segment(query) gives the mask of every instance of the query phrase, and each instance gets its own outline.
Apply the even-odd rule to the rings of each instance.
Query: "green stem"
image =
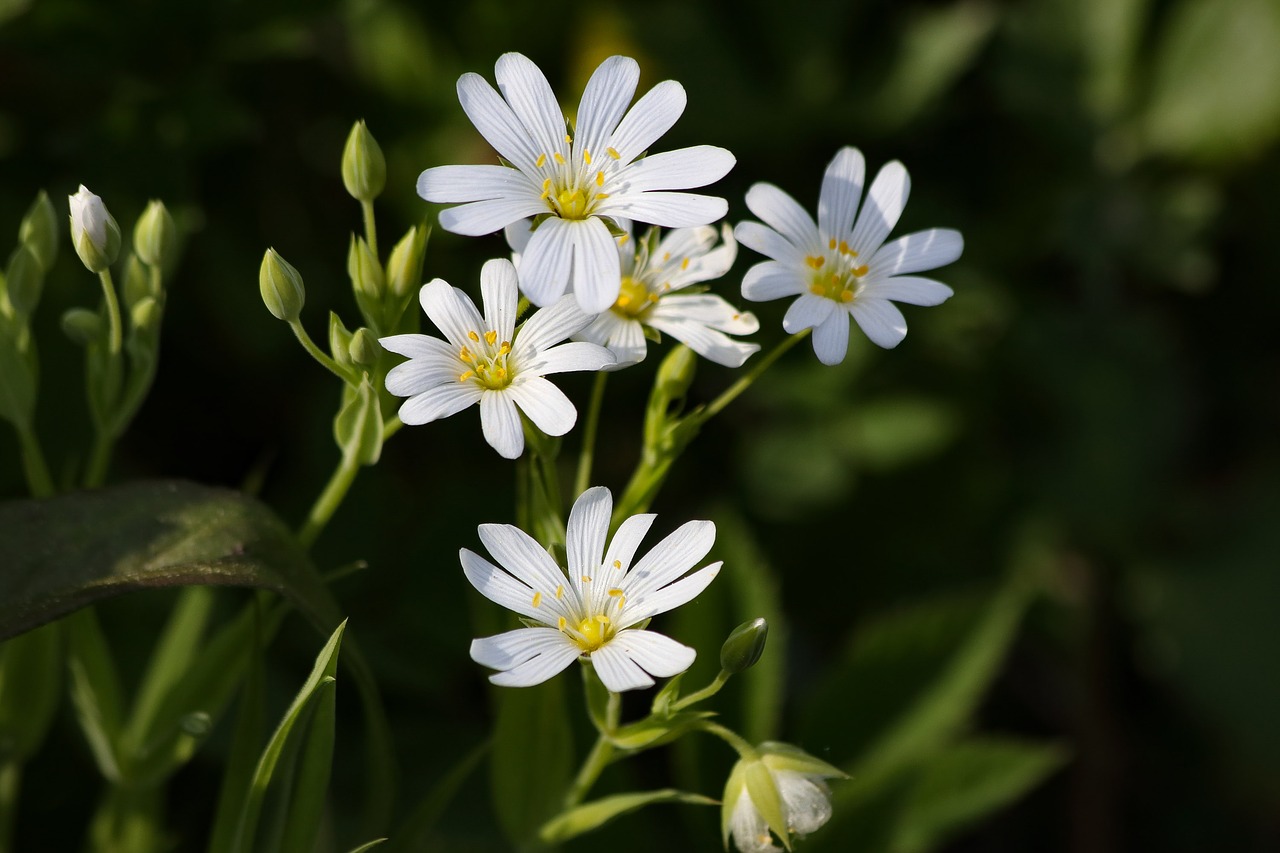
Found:
[[[290,324],[295,335],[306,351],[318,362],[336,376],[349,384],[358,384],[351,372],[344,368],[315,344],[299,320],[294,319]]]
[[[98,488],[104,484],[114,445],[114,439],[103,426],[96,432],[94,442],[84,480],[85,488]]]
[[[809,334],[810,330],[806,329],[788,337],[780,342],[766,355],[756,361],[748,371],[704,409],[694,415],[700,425],[708,421],[731,403],[742,393],[781,356]]]
[[[719,737],[731,746],[743,759],[753,759],[757,757],[756,748],[738,734],[720,724],[710,721],[702,721],[697,724],[696,728]]]
[[[580,804],[612,758],[614,751],[613,743],[602,733],[597,739],[566,795],[564,805],[565,811]]]
[[[575,498],[590,488],[595,444],[598,431],[599,419],[608,373],[604,371],[598,371],[595,377],[583,433],[582,446],[574,489]]]
[[[393,415],[391,418],[385,421],[382,434],[382,441],[384,444],[404,426],[398,415]]]
[[[105,269],[99,273],[108,315],[109,328],[108,339],[108,354],[113,359],[118,358],[122,350],[123,344],[123,333],[120,309],[113,280],[109,269]]]
[[[44,498],[53,496],[56,490],[46,463],[39,440],[28,424],[17,428],[25,474],[29,489],[33,497]]]
[[[18,798],[20,794],[22,766],[18,761],[11,759],[0,764],[0,853],[13,853],[13,837]]]
[[[712,682],[705,687],[680,699],[671,706],[671,712],[677,712],[717,694],[731,676],[729,672],[721,670]]]
[[[305,548],[310,548],[342,502],[354,481],[360,467],[360,463],[354,454],[344,454],[324,490],[315,502],[305,523],[298,533],[298,539]]]
[[[366,240],[375,259],[378,258],[378,254],[375,219],[373,204],[371,200],[361,202]]]

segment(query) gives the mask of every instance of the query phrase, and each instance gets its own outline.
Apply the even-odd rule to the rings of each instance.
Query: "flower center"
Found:
[[[592,155],[585,148],[577,155],[571,152],[568,160],[559,152],[554,152],[549,156],[544,153],[538,156],[535,166],[544,176],[540,198],[545,202],[552,213],[563,219],[578,220],[588,218],[598,202],[609,197],[608,193],[602,191],[607,181],[606,171],[612,171],[611,161],[620,161],[620,155],[612,148],[608,148],[603,168],[592,168]],[[572,144],[572,138],[566,135],[565,144]]]
[[[474,330],[467,333],[472,345],[464,345],[460,348],[459,357],[466,368],[458,377],[459,382],[464,383],[473,382],[488,390],[501,390],[511,385],[515,372],[514,365],[509,364],[511,345],[509,341],[497,342],[497,331],[490,330],[482,336]]]
[[[658,301],[658,295],[650,291],[645,283],[630,276],[623,276],[619,295],[611,309],[615,313],[625,318],[637,318]]]
[[[829,239],[828,250],[825,254],[806,256],[805,263],[812,271],[809,291],[816,295],[825,297],[840,303],[851,303],[862,290],[862,280],[869,271],[867,265],[857,263],[858,252],[849,248],[847,241],[837,241],[834,237]]]
[[[610,640],[614,634],[609,618],[603,614],[581,620],[576,627],[577,636],[570,635],[584,652],[590,652],[598,649]]]

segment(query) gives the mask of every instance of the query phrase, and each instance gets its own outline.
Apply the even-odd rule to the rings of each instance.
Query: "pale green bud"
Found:
[[[72,308],[63,314],[61,321],[61,329],[71,341],[82,346],[89,346],[103,339],[105,335],[105,324],[102,317],[96,312],[83,308]]]
[[[56,256],[58,237],[57,215],[47,193],[42,189],[21,223],[19,231],[19,241],[28,247],[39,261],[42,271],[47,273],[51,267]]]
[[[382,352],[382,348],[373,332],[365,327],[361,327],[353,335],[348,348],[351,362],[364,369],[369,369],[373,368]]]
[[[33,313],[41,295],[43,280],[43,272],[39,259],[33,250],[26,244],[19,244],[10,257],[5,273],[5,292],[10,305],[18,317],[28,317]]]
[[[697,364],[697,355],[688,347],[681,344],[674,347],[670,353],[664,358],[658,370],[655,380],[655,388],[668,401],[680,400],[685,396],[695,376]]]
[[[768,631],[768,623],[762,616],[742,624],[733,630],[722,646],[720,657],[722,669],[731,674],[736,674],[744,671],[755,665],[761,657],[765,647]]]
[[[373,465],[379,460],[382,443],[383,424],[378,395],[367,375],[357,390],[348,388],[346,403],[334,420],[334,434],[336,442],[346,456],[353,458],[363,465]]]
[[[348,365],[352,364],[350,347],[354,336],[345,326],[337,314],[331,311],[329,326],[329,343],[330,353],[337,363]]]
[[[418,291],[421,286],[422,271],[427,240],[430,229],[422,224],[411,229],[393,248],[387,265],[386,276],[389,290],[394,296],[401,298]]]
[[[138,331],[147,332],[154,330],[160,323],[162,310],[157,299],[149,296],[140,300],[129,309],[130,317],[133,328]]]
[[[176,250],[177,238],[177,228],[175,222],[163,203],[158,200],[151,200],[135,225],[133,240],[135,253],[148,265],[162,267],[171,261]]]
[[[145,263],[140,259],[136,253],[131,253],[125,265],[122,290],[126,307],[131,307],[145,298],[152,297],[158,297],[159,293],[152,291],[150,271]]]
[[[76,194],[69,196],[71,242],[81,260],[90,271],[97,273],[106,270],[116,259],[120,248],[121,238],[119,227],[99,197],[81,184]]]
[[[263,301],[270,312],[278,319],[291,323],[297,320],[305,303],[305,290],[302,277],[299,272],[273,249],[269,248],[264,255],[260,270],[260,290]]]
[[[349,194],[358,201],[370,202],[381,193],[385,185],[386,167],[383,152],[361,119],[354,124],[345,145],[342,160],[342,175],[344,184]]]
[[[381,266],[364,238],[353,235],[349,249],[348,262],[348,272],[357,295],[366,297],[375,304],[380,300],[385,290],[385,280]]]

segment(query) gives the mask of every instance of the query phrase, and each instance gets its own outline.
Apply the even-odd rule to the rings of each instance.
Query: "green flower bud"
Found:
[[[19,241],[28,247],[39,261],[42,271],[47,273],[51,267],[56,256],[58,238],[57,215],[47,193],[42,190],[22,221],[19,230]]]
[[[260,270],[260,290],[263,301],[270,312],[278,319],[291,323],[297,320],[305,303],[305,290],[303,280],[299,272],[273,249],[269,248],[264,255]]]
[[[422,270],[429,229],[425,226],[420,225],[411,229],[393,248],[387,266],[386,277],[389,290],[396,297],[403,298],[417,291],[422,284]]]
[[[330,311],[329,334],[329,346],[331,356],[340,364],[347,366],[352,364],[350,347],[354,336],[345,326],[336,313]]]
[[[122,238],[117,223],[107,210],[100,197],[81,185],[77,193],[69,196],[71,241],[81,260],[90,271],[97,273],[107,269],[116,259]]]
[[[366,374],[358,389],[346,388],[346,403],[334,420],[334,437],[344,456],[354,457],[361,465],[373,465],[379,460],[382,443],[383,420],[381,414],[379,397]]]
[[[365,327],[361,327],[352,335],[348,350],[351,362],[360,367],[366,369],[372,369],[382,352],[382,348],[373,332]]]
[[[41,295],[43,280],[43,272],[39,259],[33,250],[26,244],[19,244],[10,257],[5,274],[5,292],[9,305],[18,317],[28,317],[33,313]]]
[[[143,332],[149,332],[160,324],[162,310],[157,299],[148,296],[140,300],[129,309],[131,322],[134,329]]]
[[[367,297],[373,304],[377,304],[385,290],[385,279],[381,266],[364,238],[353,235],[349,249],[348,262],[348,272],[357,296]]]
[[[364,121],[360,120],[354,124],[345,145],[342,160],[342,175],[344,184],[350,196],[362,202],[370,202],[381,193],[385,185],[385,158],[379,146],[367,128]]]
[[[159,292],[153,292],[150,272],[146,264],[140,259],[136,253],[131,253],[125,265],[122,288],[124,301],[127,308],[137,304],[141,300],[148,297],[155,298],[159,296]]]
[[[720,657],[722,669],[731,674],[743,672],[756,664],[764,651],[768,632],[768,623],[762,616],[738,626],[733,630],[722,646]]]
[[[163,203],[158,200],[151,200],[135,225],[133,238],[135,253],[148,265],[162,267],[173,260],[177,242],[177,230],[175,222]]]
[[[682,344],[676,346],[663,360],[658,370],[655,380],[655,388],[668,402],[682,399],[686,394],[694,378],[697,364],[697,355],[689,348]]]
[[[64,313],[61,319],[61,326],[62,330],[72,342],[82,346],[89,346],[103,339],[106,333],[104,320],[98,313],[84,308],[73,308]]]

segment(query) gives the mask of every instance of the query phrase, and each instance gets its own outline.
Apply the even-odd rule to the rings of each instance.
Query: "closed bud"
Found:
[[[162,267],[171,262],[176,251],[177,237],[177,230],[175,222],[163,203],[157,200],[151,200],[137,222],[134,231],[134,252],[148,265]]]
[[[33,313],[41,295],[43,280],[43,271],[37,256],[27,244],[19,244],[9,259],[5,274],[5,292],[10,306],[18,317],[28,317]]]
[[[129,310],[131,322],[134,329],[143,332],[149,332],[153,330],[159,325],[161,318],[161,310],[158,300],[148,296],[134,304]]]
[[[122,288],[124,301],[127,308],[131,307],[143,299],[150,297],[156,297],[160,294],[152,292],[151,285],[151,277],[147,266],[135,253],[131,253],[125,265]]]
[[[387,265],[386,276],[388,288],[395,297],[402,298],[417,292],[421,286],[422,271],[429,229],[425,226],[420,225],[411,229],[393,248]]]
[[[354,124],[345,145],[342,160],[342,175],[344,184],[350,196],[362,202],[370,202],[382,192],[385,184],[386,167],[383,153],[364,122],[360,120]]]
[[[366,297],[374,303],[380,300],[385,290],[385,280],[381,266],[364,238],[353,235],[349,250],[348,263],[348,272],[357,295]]]
[[[71,341],[82,346],[89,346],[103,339],[105,332],[105,325],[101,316],[96,312],[83,308],[73,308],[64,313],[61,319],[61,329]]]
[[[733,630],[722,646],[720,657],[722,670],[731,674],[736,674],[744,671],[755,665],[761,657],[765,647],[768,633],[768,623],[762,616],[742,624]]]
[[[58,237],[57,215],[47,193],[42,190],[22,221],[19,230],[19,241],[30,249],[38,261],[42,271],[47,273],[51,267],[56,256]]]
[[[339,363],[345,365],[351,365],[351,354],[350,349],[353,335],[345,326],[337,314],[331,311],[329,326],[329,347],[331,356]]]
[[[361,327],[352,336],[348,349],[351,362],[360,367],[366,369],[372,369],[383,351],[373,332],[365,327]]]
[[[115,261],[119,251],[121,240],[120,230],[116,222],[107,210],[100,197],[81,185],[76,194],[69,196],[70,220],[70,230],[72,243],[79,257],[89,270],[96,273],[104,271]]]
[[[658,370],[655,380],[655,389],[667,402],[683,399],[694,379],[697,363],[696,354],[687,346],[681,344],[674,347],[670,353],[664,358]]]
[[[268,309],[277,319],[292,323],[298,319],[305,302],[305,290],[303,280],[299,272],[273,249],[269,248],[264,255],[260,270],[260,290],[262,298]]]

